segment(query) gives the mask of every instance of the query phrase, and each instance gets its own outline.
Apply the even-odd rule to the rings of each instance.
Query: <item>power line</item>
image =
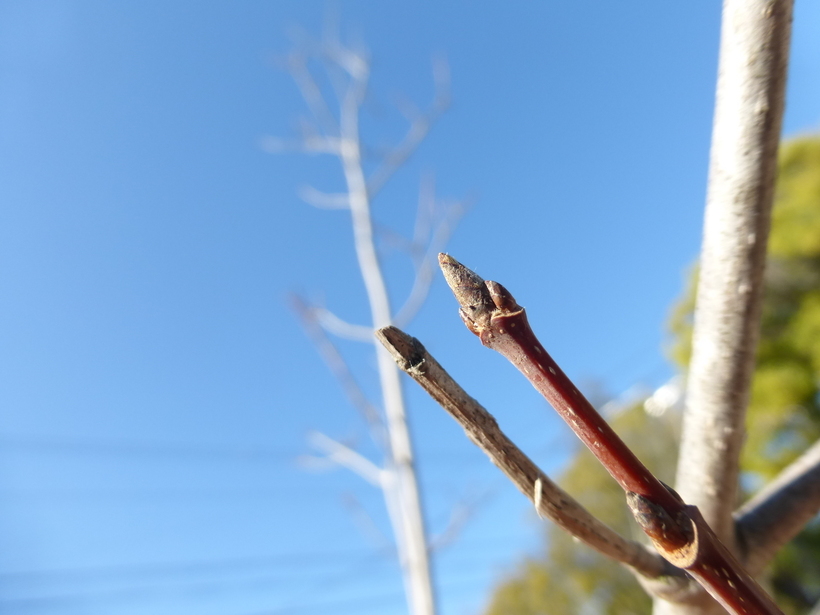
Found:
[[[0,607],[4,613],[18,613],[65,609],[83,605],[87,606],[94,603],[123,604],[151,603],[163,598],[176,598],[193,593],[211,596],[215,590],[242,591],[236,587],[228,587],[229,584],[256,585],[265,582],[268,592],[285,583],[282,579],[269,575],[258,575],[251,579],[213,580],[166,584],[144,584],[127,587],[86,592],[75,592],[52,595],[0,599]],[[275,607],[247,615],[292,615],[315,612],[330,608],[337,612],[342,609],[363,608],[396,602],[403,604],[404,595],[400,588],[386,593],[348,598],[336,598],[317,602],[303,601],[304,597],[315,595],[318,588],[323,595],[329,589],[352,579],[362,579],[369,569],[381,559],[369,556],[341,573],[326,575],[311,583],[300,592],[300,597],[288,604]],[[455,579],[446,579],[439,583],[442,589],[453,590],[460,586],[474,586],[478,581],[486,588],[486,576],[494,571],[483,570],[478,573]]]
[[[284,495],[297,496],[301,498],[315,494],[316,490],[304,485],[264,489],[252,487],[244,488],[206,489],[199,490],[173,487],[136,490],[100,487],[82,488],[16,488],[0,489],[0,495],[7,503],[13,499],[27,500],[66,501],[97,502],[101,500],[106,503],[129,502],[181,501],[186,502],[200,501],[204,499],[211,499],[233,503],[240,499],[261,499],[280,498]]]
[[[335,558],[362,557],[372,555],[372,550],[366,549],[306,552],[302,551],[265,556],[243,557],[208,560],[175,562],[154,562],[98,565],[85,567],[18,570],[0,570],[0,583],[37,583],[60,582],[67,579],[91,581],[123,577],[157,576],[198,574],[212,572],[231,572],[249,569],[268,568],[286,565],[290,567],[308,565],[315,562],[325,563]]]
[[[140,503],[163,502],[179,502],[183,503],[206,500],[218,500],[222,503],[238,504],[240,500],[268,499],[289,496],[297,497],[303,501],[307,498],[324,497],[327,493],[311,486],[309,482],[302,481],[297,484],[266,488],[255,486],[193,489],[184,487],[147,488],[99,487],[65,487],[57,486],[0,488],[0,496],[7,504],[16,500],[22,502],[33,500],[64,503],[73,501],[82,504],[94,504],[101,503],[114,505],[120,502],[136,502]],[[443,480],[432,481],[427,480],[424,487],[430,492],[452,492],[452,482]]]
[[[287,565],[291,568],[311,564],[316,562],[323,563],[333,560],[356,558],[385,557],[390,555],[392,551],[368,549],[328,549],[330,550],[309,551],[301,550],[288,553],[279,553],[267,555],[206,560],[170,562],[144,562],[94,565],[74,567],[43,569],[0,570],[0,583],[34,583],[63,582],[67,580],[107,579],[125,576],[183,575],[205,572],[234,572],[238,570],[265,568]],[[517,534],[484,537],[480,540],[462,541],[450,549],[458,552],[478,550],[485,550],[495,544],[506,544],[521,538]]]
[[[363,597],[355,597],[347,599],[338,599],[319,602],[290,605],[244,614],[245,615],[300,615],[315,612],[326,613],[331,611],[337,613],[343,609],[355,609],[357,614],[364,608],[373,607],[395,602],[403,613],[405,608],[405,594],[400,590],[392,591]],[[486,572],[479,575],[473,575],[469,577],[437,583],[440,589],[451,590],[458,588],[466,589],[470,587],[474,587],[477,582],[485,583]]]
[[[404,593],[399,590],[393,592],[361,598],[353,598],[346,600],[327,601],[320,603],[295,605],[258,611],[249,615],[293,615],[314,612],[326,613],[331,608],[335,613],[344,608],[356,608],[358,613],[364,608],[382,606],[395,603],[398,608],[404,608]]]
[[[306,455],[306,451],[297,449],[280,449],[261,446],[229,447],[219,447],[184,444],[152,443],[123,440],[116,440],[73,438],[63,438],[51,436],[23,436],[8,434],[0,434],[0,448],[28,453],[125,457],[203,461],[224,461],[289,464],[297,465],[300,458]],[[421,450],[417,456],[425,460],[431,459],[438,462],[457,463],[474,463],[483,457],[469,451],[455,453],[451,451],[433,451]]]
[[[213,447],[184,444],[151,443],[120,440],[75,439],[44,436],[16,436],[8,434],[0,434],[0,446],[30,452],[91,455],[167,458],[201,460],[223,459],[233,461],[272,462],[278,463],[295,461],[301,453],[295,450],[275,449],[264,447]]]
[[[218,591],[228,592],[247,591],[240,588],[244,586],[257,587],[264,586],[265,591],[288,589],[292,587],[293,580],[283,578],[281,572],[276,573],[268,572],[254,574],[250,577],[234,578],[179,580],[169,582],[129,584],[123,587],[100,589],[92,589],[82,588],[68,592],[0,598],[0,611],[5,613],[12,609],[19,612],[39,611],[53,609],[62,609],[92,603],[121,603],[133,604],[141,602],[155,602],[163,597],[178,597],[185,594],[212,594]],[[342,581],[352,578],[348,569],[340,573],[322,576],[325,581],[341,576]],[[365,571],[358,565],[355,570],[355,578],[361,578]],[[368,555],[363,561],[372,563],[374,556]]]
[[[235,585],[248,586],[259,586],[264,583],[264,591],[280,590],[287,585],[287,589],[292,589],[292,580],[285,579],[279,574],[256,574],[252,578],[232,579],[188,580],[169,583],[136,584],[123,587],[85,591],[73,591],[66,593],[18,597],[0,599],[0,608],[4,613],[12,609],[19,612],[39,611],[53,609],[62,609],[90,603],[123,603],[154,602],[164,594],[168,597],[178,597],[186,593],[212,594],[219,590],[232,592],[243,591]],[[293,603],[293,608],[301,608],[303,598],[314,595],[321,588],[323,594],[328,588],[336,587],[353,579],[362,580],[374,564],[379,564],[384,554],[371,554],[349,566],[345,570],[309,580],[307,586],[302,588],[299,599]],[[289,611],[291,607],[286,607],[284,611]]]

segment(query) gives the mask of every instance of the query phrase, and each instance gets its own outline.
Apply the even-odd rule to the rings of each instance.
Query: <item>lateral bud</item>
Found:
[[[627,503],[638,524],[657,546],[667,552],[676,551],[691,543],[693,536],[691,520],[682,511],[673,518],[665,509],[643,495],[631,491],[626,494]]]
[[[523,308],[516,302],[512,294],[504,286],[497,282],[493,281],[486,281],[485,283],[491,299],[497,309],[505,313],[509,313],[519,311]]]

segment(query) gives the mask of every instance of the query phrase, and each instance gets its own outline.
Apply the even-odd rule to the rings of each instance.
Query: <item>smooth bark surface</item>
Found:
[[[732,512],[736,506],[739,456],[744,434],[744,422],[758,335],[762,293],[762,279],[769,228],[782,116],[792,10],[791,0],[726,0],[724,6],[716,106],[693,341],[693,345],[676,488],[683,498],[697,506],[721,539],[731,545],[734,539]]]
[[[709,180],[691,360],[676,487],[685,500],[697,506],[721,539],[733,549],[735,536],[732,512],[737,503],[739,459],[759,328],[762,293],[762,279],[769,228],[784,100],[792,15],[792,0],[724,0],[718,80],[710,162]],[[717,605],[705,603],[689,607],[656,603],[655,615],[704,615],[722,612]]]

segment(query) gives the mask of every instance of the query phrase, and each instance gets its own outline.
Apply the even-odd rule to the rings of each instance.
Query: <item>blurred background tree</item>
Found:
[[[792,140],[781,147],[766,274],[765,296],[758,356],[747,420],[747,439],[742,458],[744,498],[770,480],[820,436],[820,137],[812,136]],[[546,546],[543,558],[524,560],[517,571],[496,589],[487,615],[593,614],[621,615],[651,613],[652,603],[629,572],[578,543],[554,525],[548,525],[545,537]],[[680,416],[674,405],[665,410],[649,403],[634,403],[607,416],[616,431],[659,478],[671,485],[674,476]],[[788,615],[807,613],[820,597],[820,524],[816,519],[778,554],[767,575],[776,599]],[[562,485],[600,519],[623,534],[638,538],[642,536],[624,503],[622,491],[586,449],[581,446],[562,476]],[[684,375],[690,358],[697,273],[695,269],[681,298],[673,307],[670,320],[670,356]]]

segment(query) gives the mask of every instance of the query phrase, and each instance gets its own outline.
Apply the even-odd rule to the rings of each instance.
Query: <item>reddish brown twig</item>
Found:
[[[492,415],[461,388],[419,341],[393,326],[378,330],[376,335],[400,367],[426,390],[465,430],[468,436],[507,476],[520,491],[533,502],[539,515],[545,516],[597,551],[627,566],[650,579],[675,576],[676,571],[663,560],[640,544],[622,537],[597,519],[575,500],[552,481],[503,433]]]
[[[687,506],[676,493],[658,480],[637,458],[603,419],[548,354],[532,332],[524,310],[504,287],[496,282],[486,281],[448,255],[440,254],[439,259],[443,273],[460,306],[460,315],[468,329],[478,336],[484,345],[499,352],[514,364],[550,403],[626,492],[628,504],[636,519],[663,557],[678,567],[686,569],[707,591],[732,614],[782,615],[781,611],[717,538],[694,506]]]

